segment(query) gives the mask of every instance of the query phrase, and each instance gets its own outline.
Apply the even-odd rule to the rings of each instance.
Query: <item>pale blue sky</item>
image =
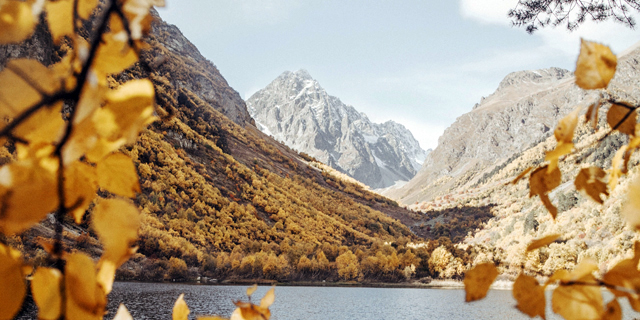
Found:
[[[542,30],[534,35],[528,35],[524,30],[510,27],[506,13],[518,0],[451,0],[447,1],[333,0],[175,0],[167,2],[167,7],[158,10],[162,18],[178,27],[199,49],[201,53],[215,64],[229,83],[245,99],[269,83],[285,70],[306,69],[328,92],[365,113],[375,122],[394,120],[409,128],[424,149],[436,147],[438,137],[460,115],[471,110],[481,97],[491,94],[505,75],[513,71],[551,67],[560,67],[573,70],[581,36],[610,45],[616,54],[640,40],[638,32],[613,23],[587,24],[572,34],[560,28]]]

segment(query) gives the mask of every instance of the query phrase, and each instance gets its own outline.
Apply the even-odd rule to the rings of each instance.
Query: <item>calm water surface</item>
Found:
[[[331,319],[335,320],[386,319],[444,319],[448,320],[469,319],[529,319],[514,308],[515,302],[509,290],[492,290],[484,300],[471,303],[464,303],[464,291],[460,289],[421,289],[318,287],[286,287],[280,286],[275,288],[276,300],[271,309],[273,320],[319,320]],[[185,293],[185,299],[192,312],[190,319],[195,319],[195,315],[220,315],[228,317],[235,307],[231,301],[246,299],[245,292],[247,286],[213,286],[180,284],[116,283],[113,292],[110,296],[109,315],[104,319],[111,319],[120,302],[124,302],[135,319],[171,319],[171,313],[174,302],[181,293]],[[270,287],[260,287],[254,295],[257,303]],[[638,313],[632,314],[628,306],[623,306],[626,320],[638,317]],[[558,317],[548,317],[548,319],[561,319]]]

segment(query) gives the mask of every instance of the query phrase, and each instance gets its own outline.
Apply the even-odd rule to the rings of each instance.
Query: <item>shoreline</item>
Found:
[[[381,282],[367,282],[345,281],[332,282],[318,281],[300,281],[280,282],[273,280],[267,280],[228,279],[217,282],[206,283],[195,281],[163,281],[159,282],[147,281],[125,280],[117,280],[118,282],[137,283],[159,283],[196,285],[219,286],[251,286],[255,284],[262,286],[303,287],[351,287],[356,288],[360,287],[369,288],[404,288],[427,289],[464,289],[464,283],[460,280],[433,280],[428,283],[423,283],[419,281],[391,283]],[[507,280],[499,280],[493,283],[490,289],[499,290],[511,290],[514,282]]]

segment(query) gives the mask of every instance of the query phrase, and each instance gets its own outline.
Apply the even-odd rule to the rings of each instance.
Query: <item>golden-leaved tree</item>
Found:
[[[575,189],[586,193],[593,201],[603,204],[604,200],[617,185],[620,177],[630,172],[629,162],[634,152],[640,148],[640,125],[637,121],[637,110],[640,106],[617,98],[617,93],[606,89],[616,70],[617,58],[607,46],[583,40],[575,71],[575,84],[586,90],[599,90],[599,97],[585,110],[579,107],[559,121],[554,133],[557,143],[554,149],[546,153],[545,161],[537,167],[526,168],[512,183],[517,183],[528,175],[530,197],[538,196],[554,219],[559,212],[549,198],[549,193],[561,184],[563,176],[558,163],[570,155],[585,157],[597,150],[600,143],[611,134],[616,133],[628,136],[628,143],[617,150],[610,168],[602,168],[595,166],[583,166],[574,179]],[[619,299],[627,299],[633,309],[640,312],[640,273],[638,266],[640,259],[640,243],[636,242],[633,256],[620,262],[603,274],[595,261],[585,258],[572,270],[557,269],[542,285],[524,267],[513,286],[513,295],[517,302],[517,308],[531,317],[541,316],[544,320],[546,304],[545,289],[550,285],[556,285],[551,297],[552,310],[566,319],[623,319]],[[465,275],[466,301],[472,301],[484,298],[490,286],[499,273],[493,263],[485,263],[476,266]],[[598,116],[600,109],[606,110],[606,125],[609,131],[592,145],[574,145],[574,133],[581,121],[595,129],[599,127]],[[632,228],[640,231],[640,177],[631,183],[627,194],[628,200],[621,211]],[[527,253],[548,245],[559,239],[562,235],[552,234],[531,242],[526,249]],[[610,291],[614,298],[605,305],[602,293],[603,288]]]
[[[111,77],[138,62],[140,51],[147,46],[142,38],[149,32],[152,19],[150,12],[152,6],[164,6],[164,0],[0,0],[0,44],[20,43],[30,37],[43,17],[53,41],[63,53],[60,61],[48,67],[33,59],[10,60],[0,74],[0,147],[9,144],[16,149],[11,161],[0,167],[0,319],[13,319],[21,308],[29,285],[38,311],[38,319],[102,319],[116,271],[136,250],[133,245],[137,239],[141,220],[138,208],[130,201],[140,190],[136,169],[130,157],[117,151],[124,145],[133,143],[141,130],[154,121],[154,86],[148,79],[137,79],[118,84]],[[6,237],[22,233],[45,218],[52,211],[55,216],[55,239],[40,244],[47,249],[50,267],[34,267],[24,262],[19,251],[7,244]],[[95,263],[87,254],[63,249],[63,221],[68,215],[79,224],[89,206],[93,206],[90,222],[105,250],[99,260]],[[258,306],[240,301],[232,319],[269,319],[269,308],[274,299],[274,293],[271,289]],[[174,319],[186,319],[189,311],[181,296],[174,307]],[[121,306],[114,319],[132,319],[125,307]]]

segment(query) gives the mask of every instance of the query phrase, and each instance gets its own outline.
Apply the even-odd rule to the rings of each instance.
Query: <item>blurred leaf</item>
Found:
[[[0,8],[0,44],[17,43],[24,41],[31,35],[37,23],[36,17],[32,13],[32,9],[30,3],[16,0],[10,0],[4,2]]]
[[[596,101],[598,102],[592,104],[589,106],[585,116],[587,124],[589,122],[593,123],[592,124],[592,128],[595,130],[597,128],[598,120],[598,113],[599,109],[602,104],[601,100]]]
[[[528,276],[524,274],[520,274],[514,283],[513,288],[513,295],[518,303],[517,308],[522,312],[533,318],[538,315],[545,320],[545,303],[546,305],[544,287],[540,286],[535,278]]]
[[[101,319],[106,305],[106,298],[105,294],[99,286],[96,280],[96,268],[94,262],[87,255],[80,253],[72,253],[66,258],[65,275],[66,307],[65,312],[66,319]]]
[[[98,3],[98,0],[79,0],[78,3],[78,16],[83,19],[88,19]]]
[[[621,320],[622,318],[622,311],[617,299],[614,299],[608,303],[603,314],[601,319],[604,320]]]
[[[114,153],[105,158],[97,164],[97,168],[98,184],[103,188],[112,193],[131,198],[135,197],[136,193],[141,191],[136,170],[134,165],[130,157],[121,153]]]
[[[116,314],[113,320],[133,320],[133,318],[130,314],[128,310],[125,306],[124,304],[120,304]]]
[[[617,185],[619,179],[623,174],[622,166],[623,162],[623,158],[627,150],[627,146],[625,145],[620,148],[615,154],[612,160],[612,166],[609,172],[609,187],[610,191],[613,191]]]
[[[184,298],[184,294],[181,294],[177,300],[176,301],[173,308],[172,317],[173,320],[188,320],[188,316],[190,312],[190,311],[186,303],[183,298]]]
[[[58,206],[57,189],[57,182],[55,173],[44,167],[32,160],[22,160],[4,166],[0,168],[0,193],[2,201],[0,205],[3,214],[0,218],[0,228],[6,234],[12,234],[20,232],[29,228],[46,217],[47,213],[52,211]],[[38,198],[38,202],[33,200]]]
[[[627,199],[622,208],[622,215],[631,226],[637,230],[640,230],[640,177],[637,177],[630,183],[628,188],[627,195]]]
[[[104,244],[105,250],[105,255],[109,254],[118,257],[126,256],[129,252],[130,246],[138,237],[138,230],[141,222],[138,208],[130,202],[120,199],[105,199],[98,203],[92,215],[92,224],[100,240]],[[118,261],[119,259],[113,260]]]
[[[577,108],[569,114],[560,120],[559,121],[554,131],[554,135],[558,143],[562,142],[563,143],[572,143],[573,138],[575,129],[577,125],[579,113],[581,109]]]
[[[580,53],[577,61],[575,74],[576,84],[583,89],[597,89],[606,88],[613,77],[615,73],[617,62],[617,58],[608,47],[594,42],[582,40]]]
[[[47,1],[45,6],[47,13],[47,19],[52,36],[55,44],[59,44],[61,39],[65,36],[70,35],[74,33],[74,23],[73,19],[74,15],[74,0],[58,0],[56,1]]]
[[[603,304],[600,286],[594,285],[585,285],[572,284],[568,285],[561,285],[553,291],[552,298],[552,310],[567,319],[600,319],[603,312]],[[582,282],[592,283],[596,283],[595,279],[590,274],[578,280]]]
[[[21,269],[22,264],[19,252],[1,243],[0,244],[0,319],[12,319],[20,309],[26,292],[26,287]]]
[[[85,212],[96,196],[97,186],[97,176],[95,168],[79,161],[76,161],[66,168],[64,172],[65,176],[64,187],[65,185],[65,199],[67,206],[70,206],[70,214],[73,216],[76,223],[80,225]]]
[[[538,195],[545,206],[551,214],[554,219],[557,215],[557,208],[553,205],[546,194],[561,184],[561,171],[556,167],[550,171],[548,170],[552,167],[544,166],[533,171],[529,179],[530,185],[530,197]]]
[[[275,300],[275,287],[273,287],[269,290],[268,290],[264,297],[261,299],[260,303],[260,307],[264,308],[268,308],[272,305]]]
[[[583,191],[595,201],[601,204],[604,202],[600,195],[608,196],[609,194],[607,189],[607,185],[602,179],[606,176],[606,172],[600,168],[591,166],[593,167],[585,168],[581,169],[576,178],[575,183],[576,190]]]
[[[98,49],[93,67],[98,71],[97,73],[101,75],[108,75],[122,72],[123,71],[138,61],[138,56],[125,39],[116,39],[113,34],[105,34],[103,37],[103,41]]]
[[[617,104],[612,104],[607,114],[607,122],[612,129],[615,128],[620,132],[632,136],[635,134],[635,128],[637,121],[637,111],[629,109]]]
[[[59,102],[54,106],[42,108],[33,114],[14,129],[14,135],[32,143],[39,143],[43,142],[48,143],[53,143],[58,141],[62,137],[64,126],[64,122],[61,114],[63,102]]]
[[[554,242],[556,240],[562,235],[559,234],[552,234],[539,239],[537,239],[531,242],[527,247],[526,252],[528,252],[539,248],[547,245]]]
[[[59,269],[39,267],[36,271],[32,278],[31,283],[33,298],[38,308],[38,319],[45,320],[56,320],[60,317],[62,309],[62,275]]]
[[[523,178],[528,173],[534,168],[532,167],[528,167],[517,176],[511,183],[512,184],[517,184],[517,182]]]
[[[475,266],[465,274],[464,282],[466,294],[466,301],[469,302],[482,299],[485,297],[491,285],[497,277],[498,273],[497,269],[493,263],[484,263]]]
[[[39,102],[42,98],[42,94],[52,94],[59,89],[59,82],[56,81],[53,72],[36,60],[28,59],[15,59],[9,61],[4,69],[0,73],[0,117],[12,118],[23,112],[23,111]]]
[[[258,287],[257,284],[255,284],[251,287],[247,288],[246,293],[248,297],[252,297],[250,296],[256,291]]]

